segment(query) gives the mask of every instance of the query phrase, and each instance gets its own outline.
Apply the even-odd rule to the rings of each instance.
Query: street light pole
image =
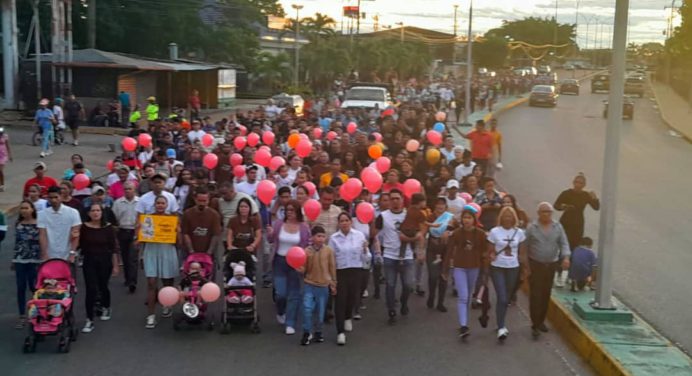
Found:
[[[458,23],[457,15],[458,13],[458,9],[459,5],[455,4],[454,6],[453,4],[454,12],[454,23],[453,27],[454,29],[454,39],[452,55],[452,64],[454,65],[456,61],[456,42]],[[455,70],[455,76],[456,74],[456,68],[454,68]]]
[[[612,301],[612,275],[614,255],[614,241],[619,159],[620,131],[622,124],[624,81],[626,56],[629,0],[616,0],[616,5],[614,23],[614,32],[612,44],[612,54],[613,66],[610,81],[610,88],[603,174],[602,199],[600,218],[598,257],[599,275],[595,300],[592,304],[596,309],[614,309]]]
[[[402,22],[396,22],[395,24],[400,26],[400,42],[403,43],[404,43],[405,38],[404,35],[404,23]]]
[[[300,25],[299,12],[303,7],[303,5],[293,4],[292,8],[296,10],[295,32],[294,45],[294,51],[295,49],[294,58],[294,75],[293,79],[294,83],[294,88],[298,89],[299,79],[299,42],[298,44],[300,29]]]
[[[468,27],[467,48],[467,69],[465,91],[465,98],[464,121],[463,126],[470,126],[468,119],[471,108],[471,85],[473,74],[472,51],[472,44],[473,40],[472,31],[472,0],[470,0],[469,5]]]

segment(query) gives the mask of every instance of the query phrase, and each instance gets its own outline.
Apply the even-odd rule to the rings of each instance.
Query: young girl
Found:
[[[27,195],[27,200],[32,204],[35,209],[37,213],[41,211],[47,207],[47,200],[40,198],[41,189],[39,185],[35,184],[28,188]]]
[[[19,215],[15,227],[15,245],[14,249],[15,253],[12,262],[12,269],[16,274],[17,296],[17,301],[19,313],[19,319],[15,327],[18,329],[24,328],[26,321],[26,289],[34,293],[38,266],[40,263],[40,256],[39,233],[36,222],[37,214],[33,204],[29,201],[25,200],[20,204],[19,211]]]
[[[5,164],[9,161],[13,161],[13,159],[10,144],[9,136],[4,132],[4,128],[0,126],[0,192],[4,192],[4,168]]]

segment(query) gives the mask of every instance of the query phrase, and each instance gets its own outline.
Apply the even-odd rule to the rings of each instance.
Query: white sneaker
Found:
[[[363,291],[362,298],[368,298],[369,296],[368,290],[367,289]]]
[[[42,152],[39,154],[40,158],[44,158],[46,157],[46,153],[44,152]]]
[[[295,334],[295,329],[293,327],[287,326],[285,329],[285,334],[287,335],[291,335]]]
[[[346,344],[346,337],[344,333],[339,333],[337,336],[337,344],[340,346],[342,346]]]
[[[350,332],[354,329],[353,328],[352,320],[348,319],[349,320],[345,320],[344,325],[344,329],[346,332]]]
[[[277,322],[281,325],[284,325],[286,319],[285,314],[283,315],[276,315]]]
[[[509,333],[509,331],[508,329],[503,327],[504,328],[500,328],[497,333],[497,338],[502,341],[506,339]]]
[[[169,307],[163,307],[161,316],[164,318],[170,318],[172,315],[172,309]]]
[[[103,308],[100,318],[101,321],[107,321],[111,319],[112,312],[111,308]]]
[[[95,326],[94,327],[93,321],[87,319],[85,325],[82,329],[82,333],[90,333],[94,330]]]
[[[79,146],[79,142],[80,141],[76,140],[73,142],[73,146]]]
[[[54,153],[52,149],[49,149],[47,153],[45,154],[49,156],[53,154]]]
[[[556,273],[554,280],[554,283],[555,287],[560,288],[564,288],[565,285],[564,280],[562,277],[561,273]]]
[[[145,328],[150,329],[151,329],[155,328],[157,323],[156,320],[156,316],[154,315],[148,315],[146,319],[146,323]]]

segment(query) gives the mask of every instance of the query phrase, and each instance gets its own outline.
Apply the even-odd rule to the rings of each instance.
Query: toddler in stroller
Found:
[[[257,313],[256,301],[255,297],[256,293],[254,281],[254,262],[253,258],[249,257],[239,260],[239,256],[242,257],[246,255],[239,250],[234,250],[227,255],[224,262],[224,275],[226,283],[225,292],[225,308],[222,314],[222,333],[227,334],[230,330],[231,324],[236,325],[250,325],[251,332],[256,333],[260,333],[259,322],[259,317]]]
[[[242,261],[238,263],[230,263],[233,270],[233,276],[228,281],[227,286],[232,287],[251,287],[255,284],[246,276],[245,263]],[[230,290],[226,297],[227,301],[232,304],[240,303],[249,304],[254,301],[254,294],[251,288],[246,289],[234,289]]]
[[[182,271],[183,277],[180,284],[180,301],[182,305],[182,313],[174,313],[173,320],[174,329],[179,329],[179,325],[183,320],[191,324],[208,323],[209,329],[213,329],[213,320],[209,319],[206,313],[208,304],[204,302],[200,294],[202,287],[211,279],[213,271],[213,263],[211,255],[204,253],[192,253],[185,260]]]

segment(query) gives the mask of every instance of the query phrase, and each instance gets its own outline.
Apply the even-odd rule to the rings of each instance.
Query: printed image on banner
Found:
[[[178,218],[177,216],[158,215],[140,215],[140,229],[138,235],[138,241],[142,242],[163,243],[167,243],[172,244],[176,243],[177,238]]]

